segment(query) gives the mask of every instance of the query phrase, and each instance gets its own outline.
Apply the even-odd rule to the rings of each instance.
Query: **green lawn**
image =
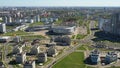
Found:
[[[59,20],[54,23],[56,24],[61,24],[62,22],[62,20]]]
[[[107,68],[120,68],[120,67],[116,67],[114,66],[112,67],[113,66]]]
[[[11,30],[15,28],[16,27],[18,26],[6,26],[7,31],[8,30]]]
[[[77,34],[76,40],[77,39],[83,39],[86,35]]]
[[[43,22],[36,22],[34,23],[33,23],[29,25],[30,27],[35,26],[43,25]]]
[[[87,68],[95,68],[97,67],[93,67],[87,66]]]
[[[86,37],[86,35],[77,34],[77,35],[78,36],[74,35],[70,38],[73,39],[76,37],[76,39],[82,39]]]
[[[3,22],[3,20],[0,20],[0,22]]]
[[[17,31],[15,32],[9,32],[4,34],[0,34],[0,35],[5,36],[14,36],[15,35],[17,36],[20,35],[18,36],[23,35],[29,35],[33,33],[30,33],[22,31]]]
[[[32,35],[28,36],[22,36],[23,39],[32,40],[36,39],[45,38],[44,36],[40,35]]]
[[[82,52],[76,52],[72,53],[68,56],[63,59],[59,62],[52,67],[54,68],[85,68],[86,66],[84,63],[84,53]]]
[[[86,50],[85,46],[83,45],[76,50]]]

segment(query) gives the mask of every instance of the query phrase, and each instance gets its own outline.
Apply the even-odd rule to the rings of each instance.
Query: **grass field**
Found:
[[[120,67],[116,67],[113,66],[109,67],[107,68],[120,68]]]
[[[29,25],[30,27],[35,26],[43,25],[43,22],[36,22],[34,23],[33,23]]]
[[[63,59],[55,65],[54,64],[53,68],[85,68],[86,65],[85,65],[83,61],[84,61],[84,53],[82,52],[76,52],[72,53],[68,56]]]
[[[46,38],[44,36],[40,35],[31,35],[29,36],[22,36],[23,39],[30,40],[30,41],[35,39]]]
[[[4,34],[0,34],[0,35],[5,36],[14,36],[15,35],[17,36],[20,35],[18,36],[23,35],[29,35],[33,33],[29,33],[22,31],[17,31],[15,32],[9,32]]]
[[[76,50],[86,50],[84,45],[83,45]]]

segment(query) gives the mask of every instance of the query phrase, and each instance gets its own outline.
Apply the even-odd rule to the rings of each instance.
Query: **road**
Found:
[[[4,60],[3,61],[7,64],[10,62],[10,58],[7,58],[8,50],[8,44],[10,43],[3,43],[4,51]],[[13,66],[11,65],[9,65],[5,68],[13,68]]]

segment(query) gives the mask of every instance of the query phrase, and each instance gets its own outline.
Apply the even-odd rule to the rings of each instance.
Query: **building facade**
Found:
[[[0,23],[0,33],[6,33],[6,24],[4,23]]]
[[[114,13],[112,14],[110,19],[103,19],[103,18],[99,20],[99,28],[100,30],[111,34],[120,36],[120,26],[119,28],[120,24],[120,13]]]

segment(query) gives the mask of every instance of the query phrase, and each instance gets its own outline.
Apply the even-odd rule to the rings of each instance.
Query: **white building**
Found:
[[[4,23],[0,23],[0,33],[6,33],[6,24]]]
[[[36,68],[35,61],[27,61],[24,63],[24,67],[22,68]]]
[[[23,52],[19,54],[17,54],[16,58],[16,62],[19,63],[24,63],[26,60],[26,54],[27,53]]]
[[[17,36],[13,38],[13,42],[17,42],[17,43],[21,41],[22,40],[20,36]]]
[[[7,42],[11,41],[11,37],[9,36],[1,36],[0,38],[0,42]]]
[[[15,54],[22,53],[22,47],[19,47],[18,45],[13,48],[13,52],[11,53]]]
[[[75,32],[75,28],[77,27],[73,26],[72,27],[66,26],[54,26],[50,29],[52,29],[53,33],[62,34],[71,34]]]
[[[47,61],[47,54],[45,53],[42,53],[38,54],[38,61],[39,63],[43,63]]]

